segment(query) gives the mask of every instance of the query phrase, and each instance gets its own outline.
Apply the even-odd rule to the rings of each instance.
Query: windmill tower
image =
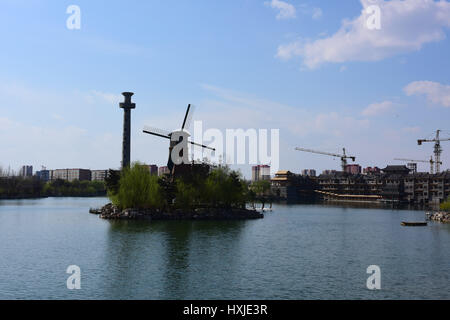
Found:
[[[131,92],[123,92],[122,94],[124,97],[124,102],[120,103],[119,106],[124,109],[123,137],[122,154],[122,161],[121,165],[122,169],[126,168],[130,166],[131,157],[130,152],[131,154],[131,109],[135,109],[136,105],[131,102],[131,97],[135,94]]]
[[[186,130],[189,126],[192,116],[193,112],[190,104],[189,103],[182,125],[181,129],[172,131],[168,131],[161,129],[145,126],[143,132],[145,133],[168,139],[170,140],[169,149],[169,157],[167,165],[171,175],[173,175],[176,166],[182,164],[186,164],[189,162],[188,149],[188,144],[199,146],[203,148],[215,151],[215,149],[207,146],[190,141],[188,139],[190,135]]]

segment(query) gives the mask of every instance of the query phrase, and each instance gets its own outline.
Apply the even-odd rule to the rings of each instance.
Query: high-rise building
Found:
[[[258,165],[252,167],[252,181],[270,180],[270,166],[266,165]]]
[[[46,182],[50,180],[51,178],[51,171],[43,168],[42,170],[36,172],[36,177],[38,177],[38,179],[44,182]]]
[[[68,180],[68,174],[67,169],[55,169],[51,171],[51,180]]]
[[[91,170],[91,181],[105,181],[106,178],[108,173],[108,170]]]
[[[159,167],[158,170],[158,176],[163,176],[165,174],[170,174],[170,171],[168,167],[166,166],[161,166],[163,167]]]
[[[345,172],[351,174],[361,174],[361,166],[357,164],[350,164],[345,166]]]
[[[59,179],[69,181],[79,180],[80,181],[90,181],[91,179],[91,170],[87,169],[55,169],[57,170],[52,170],[51,180],[57,180]]]
[[[302,174],[303,176],[316,177],[316,170],[312,169],[304,169],[303,171],[302,169]]]
[[[25,165],[23,166],[22,166],[19,172],[19,176],[25,177],[29,177],[33,176],[33,166],[29,165]]]
[[[158,176],[158,166],[156,165],[151,165],[143,164],[142,166],[147,169],[148,169],[151,175],[155,175]]]
[[[155,175],[158,176],[158,166],[156,165],[149,165],[148,168],[149,166],[149,170],[151,175]]]

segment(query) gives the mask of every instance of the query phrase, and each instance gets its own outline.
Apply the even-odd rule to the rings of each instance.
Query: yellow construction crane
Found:
[[[397,158],[393,160],[401,161],[405,161],[415,163],[429,163],[430,165],[430,174],[432,174],[434,173],[434,169],[435,161],[434,162],[433,157],[431,157],[430,160],[415,160],[409,159]],[[442,162],[439,163],[442,164]]]
[[[325,152],[308,149],[302,148],[295,148],[295,150],[305,152],[313,153],[317,154],[326,155],[339,158],[341,159],[342,172],[343,170],[344,172],[347,165],[347,159],[351,159],[353,162],[357,159],[356,158],[355,156],[350,156],[346,155],[346,151],[344,147],[343,150],[343,154],[336,154]]]
[[[450,141],[450,138],[440,138],[440,134],[443,130],[436,130],[436,135],[434,139],[419,139],[418,141],[418,145],[422,145],[425,142],[434,142],[435,144],[434,148],[435,160],[435,171],[437,174],[440,173],[440,166],[442,163],[440,159],[441,158],[442,150],[440,143],[444,141]]]

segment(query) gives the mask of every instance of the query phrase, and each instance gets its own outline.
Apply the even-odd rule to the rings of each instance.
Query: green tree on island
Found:
[[[262,205],[262,209],[264,209],[266,201],[271,198],[272,195],[271,190],[271,184],[269,180],[260,180],[252,183],[250,187],[252,193],[251,195],[253,207],[255,207],[255,201],[259,201]]]
[[[136,162],[131,167],[124,170],[121,174],[118,188],[115,190],[108,190],[108,195],[113,204],[123,209],[128,208],[135,208],[139,209],[150,208],[158,209],[163,207],[163,200],[157,176],[151,175],[150,171],[140,163]]]
[[[225,166],[215,167],[205,174],[189,174],[176,178],[173,182],[170,177],[166,176],[159,178],[150,174],[149,170],[140,163],[137,162],[132,164],[131,168],[124,170],[121,174],[117,184],[109,179],[106,184],[113,187],[108,189],[108,195],[113,204],[121,209],[133,208],[140,209],[177,210],[175,209],[188,210],[192,210],[196,208],[222,208],[226,209],[239,208],[244,208],[249,199],[249,190],[246,183],[242,178],[240,173],[232,170]]]
[[[446,211],[450,211],[450,196],[447,200],[440,205],[441,210]]]

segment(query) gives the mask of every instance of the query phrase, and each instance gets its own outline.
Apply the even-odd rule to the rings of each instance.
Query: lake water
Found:
[[[224,222],[118,222],[106,221],[88,213],[89,207],[97,207],[108,202],[103,198],[53,198],[37,200],[0,201],[0,299],[450,299],[450,225],[431,223],[428,227],[410,228],[400,227],[401,221],[424,221],[424,211],[352,208],[315,205],[275,206],[273,212],[267,212],[263,220]],[[66,270],[70,264],[81,267],[81,290],[68,290],[66,286],[67,275]],[[369,276],[366,272],[368,265],[378,265],[381,269],[381,290],[372,291],[367,289],[366,282]]]

